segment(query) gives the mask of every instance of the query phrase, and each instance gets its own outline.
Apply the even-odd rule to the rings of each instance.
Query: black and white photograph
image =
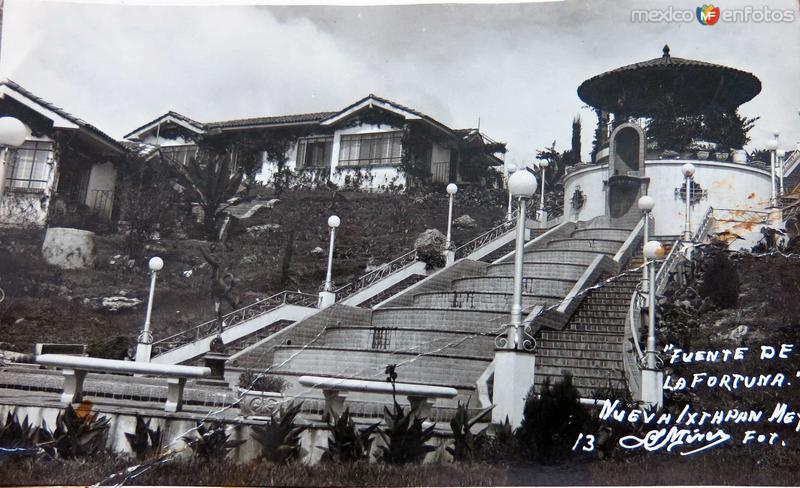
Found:
[[[800,0],[562,0],[439,2],[425,0],[0,0],[0,486],[265,486],[296,487],[567,486],[795,486],[800,458]]]

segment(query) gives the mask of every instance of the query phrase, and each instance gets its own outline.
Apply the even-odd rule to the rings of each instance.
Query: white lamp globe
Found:
[[[543,160],[539,162],[539,166],[542,168],[546,169],[549,165],[549,162],[545,160]]]
[[[453,183],[451,183],[447,185],[446,190],[448,194],[453,195],[456,193],[457,193],[458,189],[457,185]]]
[[[785,150],[781,148],[776,150],[776,157],[781,159],[785,157]]]
[[[148,265],[150,270],[155,271],[160,271],[162,268],[163,270],[164,262],[160,257],[154,257],[149,260]]]
[[[332,228],[336,228],[340,226],[341,221],[339,217],[335,215],[333,215],[329,217],[328,222],[328,226]]]
[[[647,195],[641,197],[638,201],[638,208],[643,211],[647,212],[652,211],[655,205],[655,202],[653,198]]]
[[[682,174],[686,177],[690,177],[694,175],[695,171],[695,167],[694,165],[690,163],[685,163],[681,168]]]
[[[646,243],[643,248],[644,257],[649,260],[657,259],[665,255],[664,249],[659,241],[652,240]]]
[[[509,163],[507,166],[507,171],[509,175],[515,173],[517,170],[518,169],[516,164],[512,163]]]
[[[522,170],[514,173],[509,179],[508,184],[508,188],[511,195],[519,197],[531,197],[535,192],[537,188],[537,179],[530,171]]]
[[[739,164],[745,164],[747,160],[747,153],[743,150],[736,150],[733,154],[733,162]]]
[[[778,147],[778,142],[775,138],[768,140],[766,146],[768,150],[773,151],[777,149]]]
[[[28,127],[19,120],[12,117],[0,117],[0,145],[12,147],[17,147],[21,146],[30,134]]]

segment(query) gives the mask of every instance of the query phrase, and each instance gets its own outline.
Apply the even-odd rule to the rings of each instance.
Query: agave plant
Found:
[[[302,402],[295,404],[290,404],[286,407],[270,414],[270,422],[266,425],[253,427],[253,439],[261,445],[261,455],[264,459],[276,463],[287,463],[299,458],[303,452],[301,445],[300,435],[307,429],[307,425],[295,425],[295,420],[302,406]]]
[[[150,424],[151,420],[144,421],[142,417],[136,414],[136,425],[134,433],[124,433],[136,457],[140,462],[154,457],[158,457],[161,454],[163,437],[160,425],[156,430],[150,429]]]
[[[380,422],[371,425],[364,429],[358,429],[349,412],[349,407],[338,417],[334,415],[334,421],[330,427],[331,436],[328,439],[328,446],[322,457],[322,461],[334,461],[346,463],[350,463],[368,458],[373,440],[372,437]]]
[[[446,447],[447,451],[452,455],[455,461],[464,461],[470,459],[480,448],[483,444],[486,438],[486,431],[488,426],[474,435],[471,430],[474,425],[484,419],[492,410],[493,406],[483,410],[473,417],[469,418],[469,411],[466,405],[459,402],[457,408],[456,413],[450,424],[454,437],[454,442],[452,447]]]
[[[38,444],[40,435],[39,428],[30,424],[27,415],[21,423],[15,412],[8,412],[5,423],[0,428],[0,448],[4,448],[5,455],[26,456],[34,455],[39,453]]]
[[[40,439],[44,440],[41,445],[49,455],[57,455],[62,458],[68,459],[85,457],[94,455],[104,449],[107,434],[110,422],[108,418],[92,411],[90,406],[78,412],[69,404],[63,412],[58,415],[55,422],[55,429],[51,432],[44,421],[40,433]]]
[[[229,440],[230,435],[226,431],[225,425],[219,422],[201,422],[197,421],[196,436],[185,436],[182,438],[191,448],[195,457],[205,461],[214,460],[221,460],[225,458],[229,451],[243,444],[246,440]]]
[[[402,464],[422,461],[427,453],[434,451],[435,447],[425,444],[433,437],[434,425],[423,428],[424,420],[416,415],[416,410],[412,408],[406,413],[398,403],[394,401],[394,408],[393,412],[384,406],[384,419],[387,426],[378,432],[383,441],[377,457],[383,462],[391,464]]]

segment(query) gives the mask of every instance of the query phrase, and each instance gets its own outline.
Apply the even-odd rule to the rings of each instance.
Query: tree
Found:
[[[570,164],[579,164],[581,161],[581,120],[579,115],[576,115],[572,123],[571,158]]]
[[[217,217],[229,206],[228,201],[238,193],[245,173],[245,166],[238,164],[237,157],[240,153],[230,146],[221,152],[210,147],[201,145],[195,155],[184,165],[170,158],[165,158],[168,163],[177,175],[178,181],[186,190],[185,195],[189,201],[198,203],[203,211],[205,233],[210,238],[216,238]]]

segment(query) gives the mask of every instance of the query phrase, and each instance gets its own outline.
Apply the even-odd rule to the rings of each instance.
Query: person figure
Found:
[[[203,247],[200,247],[201,252],[210,266],[212,270],[210,294],[214,304],[214,310],[217,316],[218,330],[218,337],[221,343],[221,336],[224,324],[222,318],[221,310],[222,300],[226,301],[232,309],[238,308],[239,303],[239,299],[233,295],[232,291],[235,285],[235,278],[233,274],[224,270],[218,261]]]

